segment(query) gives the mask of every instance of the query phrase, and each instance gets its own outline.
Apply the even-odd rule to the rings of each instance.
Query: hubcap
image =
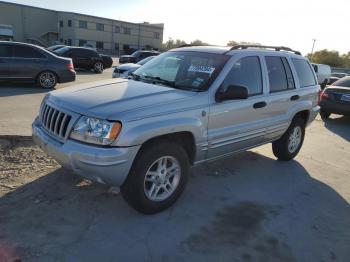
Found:
[[[96,63],[95,66],[95,70],[99,72],[102,72],[103,71],[103,67],[102,63]]]
[[[164,156],[155,161],[150,167],[147,172],[145,176],[144,185],[144,190],[146,195],[150,200],[155,201],[162,201],[166,199],[173,194],[177,187],[179,183],[181,175],[181,168],[179,163],[177,159],[171,156]]]
[[[42,87],[46,88],[50,88],[54,86],[56,82],[56,78],[53,74],[49,72],[45,72],[40,75],[39,80]]]
[[[298,149],[301,142],[302,135],[302,131],[300,127],[299,126],[295,126],[297,127],[294,127],[293,132],[292,131],[289,137],[288,148],[288,149],[290,153],[293,153]]]

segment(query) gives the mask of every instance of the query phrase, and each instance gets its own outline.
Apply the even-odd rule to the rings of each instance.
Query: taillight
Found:
[[[325,99],[329,99],[330,98],[328,92],[327,94],[325,91],[321,92],[320,99],[320,100]]]
[[[74,71],[74,67],[72,62],[71,62],[67,64],[67,69],[71,71]]]

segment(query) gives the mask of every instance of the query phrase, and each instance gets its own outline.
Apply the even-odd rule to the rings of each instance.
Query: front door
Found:
[[[263,77],[263,58],[258,55],[254,56],[241,55],[237,55],[231,63],[231,69],[222,83],[219,90],[224,90],[229,86],[245,86],[248,90],[249,98],[240,100],[230,100],[222,102],[213,101],[210,106],[209,122],[208,127],[208,160],[257,145],[263,142],[268,114],[268,105],[266,101],[266,87],[264,91],[264,87],[266,81]]]
[[[0,80],[9,80],[9,64],[12,54],[12,46],[8,44],[0,44]]]

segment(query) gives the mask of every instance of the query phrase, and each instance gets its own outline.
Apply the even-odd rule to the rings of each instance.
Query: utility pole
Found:
[[[312,39],[313,41],[312,50],[311,51],[310,60],[311,60],[313,55],[315,43],[316,41],[316,39]]]

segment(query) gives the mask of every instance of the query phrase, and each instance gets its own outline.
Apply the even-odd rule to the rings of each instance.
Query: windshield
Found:
[[[169,86],[174,88],[185,89],[195,91],[200,91],[207,90],[209,86],[219,73],[226,62],[229,58],[229,56],[223,55],[198,52],[180,51],[171,51],[162,54],[156,57],[143,66],[136,70],[133,75],[134,80]]]
[[[140,51],[136,51],[132,53],[131,56],[138,56],[141,52]]]
[[[346,77],[342,78],[333,83],[332,86],[350,87],[350,77]]]
[[[151,56],[149,57],[148,57],[138,62],[136,62],[138,63],[136,64],[143,65],[155,57],[156,56]]]
[[[61,48],[60,48],[54,51],[54,53],[60,54],[61,55],[68,51],[70,48],[68,47],[63,47]]]

